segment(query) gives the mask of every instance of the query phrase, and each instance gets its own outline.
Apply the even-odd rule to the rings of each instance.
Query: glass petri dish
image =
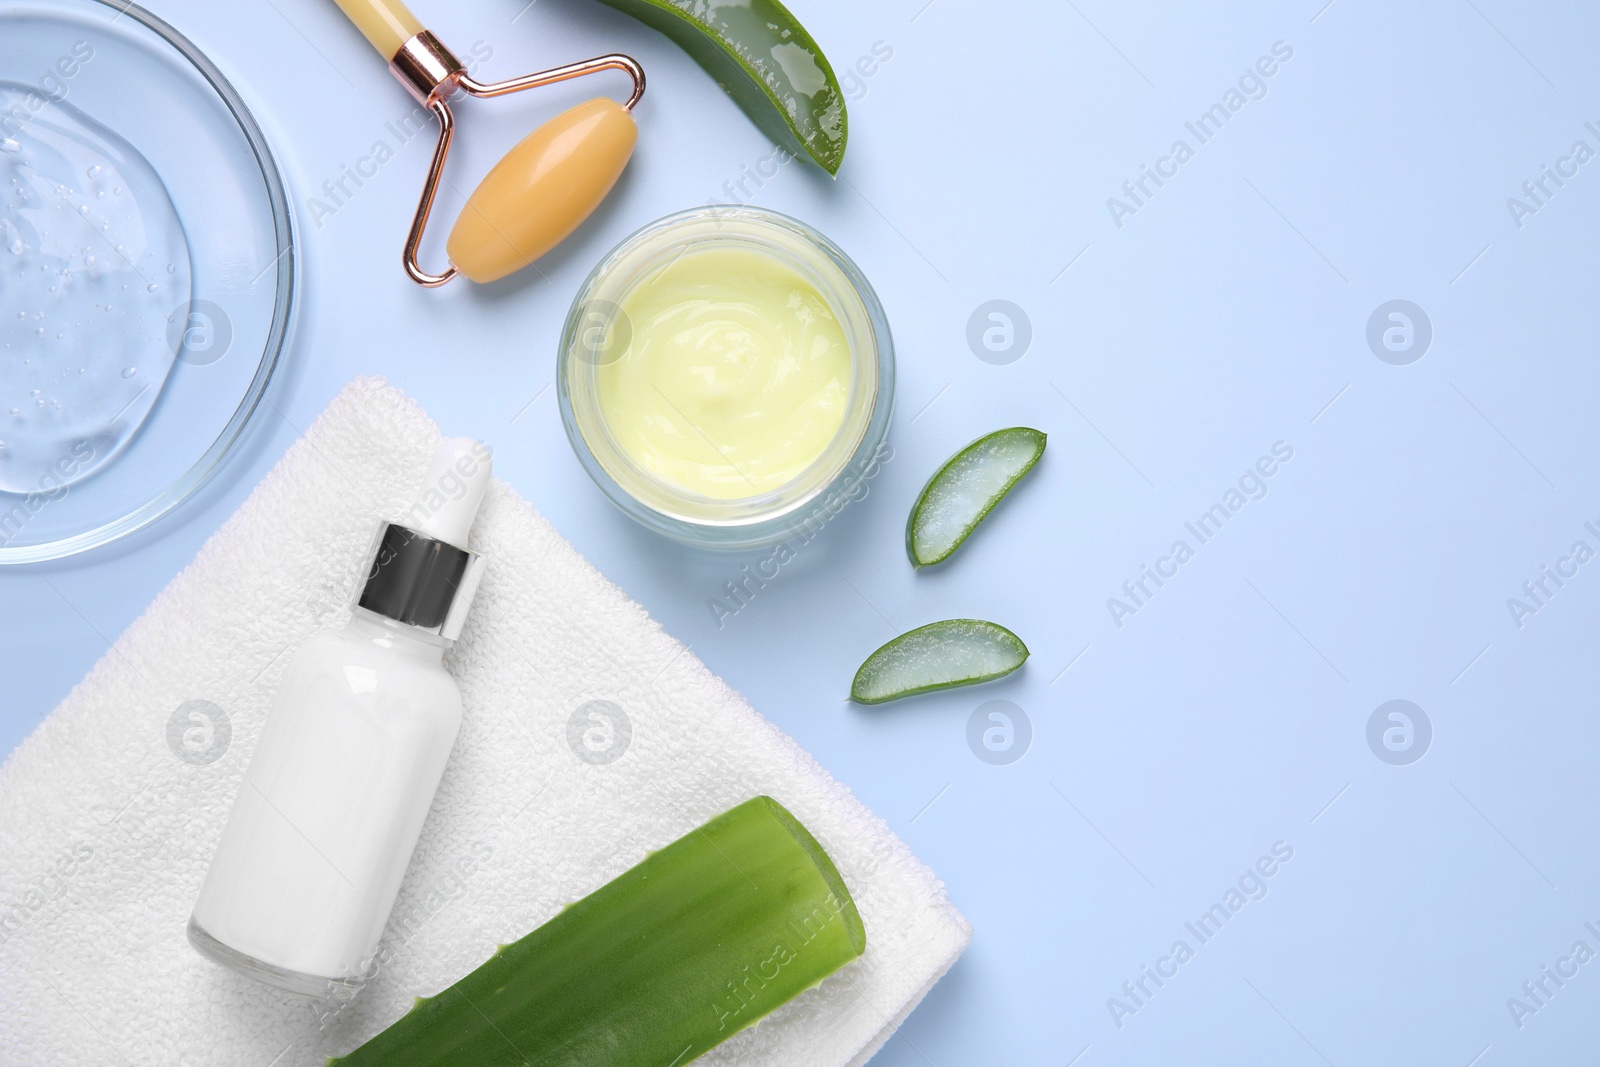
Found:
[[[0,3],[0,443],[0,566],[64,558],[108,543],[153,523],[195,493],[232,453],[261,405],[290,333],[296,275],[290,208],[281,176],[259,125],[222,73],[176,29],[139,7],[101,0],[5,0]]]
[[[607,497],[626,514],[648,528],[696,548],[738,549],[769,545],[796,537],[808,540],[850,501],[864,494],[882,461],[893,408],[895,362],[890,328],[878,298],[864,275],[838,246],[807,224],[777,212],[751,207],[712,206],[677,212],[647,225],[619,243],[596,267],[575,296],[559,345],[557,374],[558,402],[567,436],[581,464]],[[673,265],[694,253],[731,251],[757,256],[789,276],[798,276],[824,301],[849,350],[849,383],[838,427],[809,463],[781,482],[744,495],[724,496],[693,489],[643,463],[621,438],[606,405],[604,379],[609,367],[626,363],[643,323],[633,323],[622,310],[633,294],[649,289]]]

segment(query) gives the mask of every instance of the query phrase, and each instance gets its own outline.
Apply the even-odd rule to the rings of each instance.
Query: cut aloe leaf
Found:
[[[986,620],[953,619],[928,624],[898,636],[871,654],[855,674],[850,699],[863,704],[877,704],[920,693],[980,683],[1002,677],[1020,668],[1030,654],[1023,642],[1011,630]]]
[[[906,537],[908,555],[917,567],[936,564],[950,557],[1005,495],[1037,463],[1045,450],[1047,437],[1043,432],[1023,426],[997,430],[971,443],[948,460],[925,485],[908,518]]]
[[[831,860],[805,827],[775,800],[758,795],[663,848],[513,944],[501,946],[486,963],[437,996],[419,999],[404,1017],[347,1056],[329,1061],[329,1067],[461,1067],[594,1067],[665,1067],[689,1062],[863,954],[866,936],[855,904]]]
[[[828,172],[837,175],[848,139],[845,97],[826,57],[808,32],[778,0],[742,0],[721,3],[709,0],[600,0],[669,36],[702,66],[768,136],[794,150],[805,152]]]

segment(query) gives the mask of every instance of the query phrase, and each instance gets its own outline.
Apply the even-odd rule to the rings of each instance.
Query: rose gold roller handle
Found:
[[[492,281],[531,263],[577,227],[605,197],[630,158],[637,134],[630,113],[645,92],[645,75],[638,61],[624,54],[605,55],[498,82],[484,83],[471,78],[457,58],[398,0],[334,0],[390,66],[391,73],[440,121],[439,138],[404,247],[403,266],[408,276],[425,287],[439,287],[460,272],[479,282]],[[452,264],[436,275],[419,266],[419,250],[453,138],[454,120],[447,99],[457,88],[477,97],[498,97],[603,71],[620,70],[630,76],[633,91],[621,106],[603,97],[571,109],[535,130],[502,159],[475,190],[453,228],[447,248]]]

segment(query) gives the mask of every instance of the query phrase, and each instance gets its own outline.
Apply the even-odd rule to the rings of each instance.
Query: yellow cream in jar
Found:
[[[597,404],[616,445],[643,471],[683,491],[720,501],[755,497],[788,484],[822,456],[839,432],[850,399],[851,351],[842,326],[816,285],[787,262],[751,248],[713,247],[685,253],[648,274],[622,296],[611,330],[627,332],[617,339],[620,355],[596,369]]]

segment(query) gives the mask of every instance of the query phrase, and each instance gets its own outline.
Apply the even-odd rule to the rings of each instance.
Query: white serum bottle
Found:
[[[441,660],[459,633],[481,576],[482,560],[465,547],[491,473],[488,449],[469,439],[444,439],[435,453],[421,499],[405,522],[380,525],[370,566],[347,626],[309,639],[290,659],[198,897],[186,933],[198,952],[249,977],[297,993],[319,996],[358,987],[377,947],[462,721],[461,692]]]

